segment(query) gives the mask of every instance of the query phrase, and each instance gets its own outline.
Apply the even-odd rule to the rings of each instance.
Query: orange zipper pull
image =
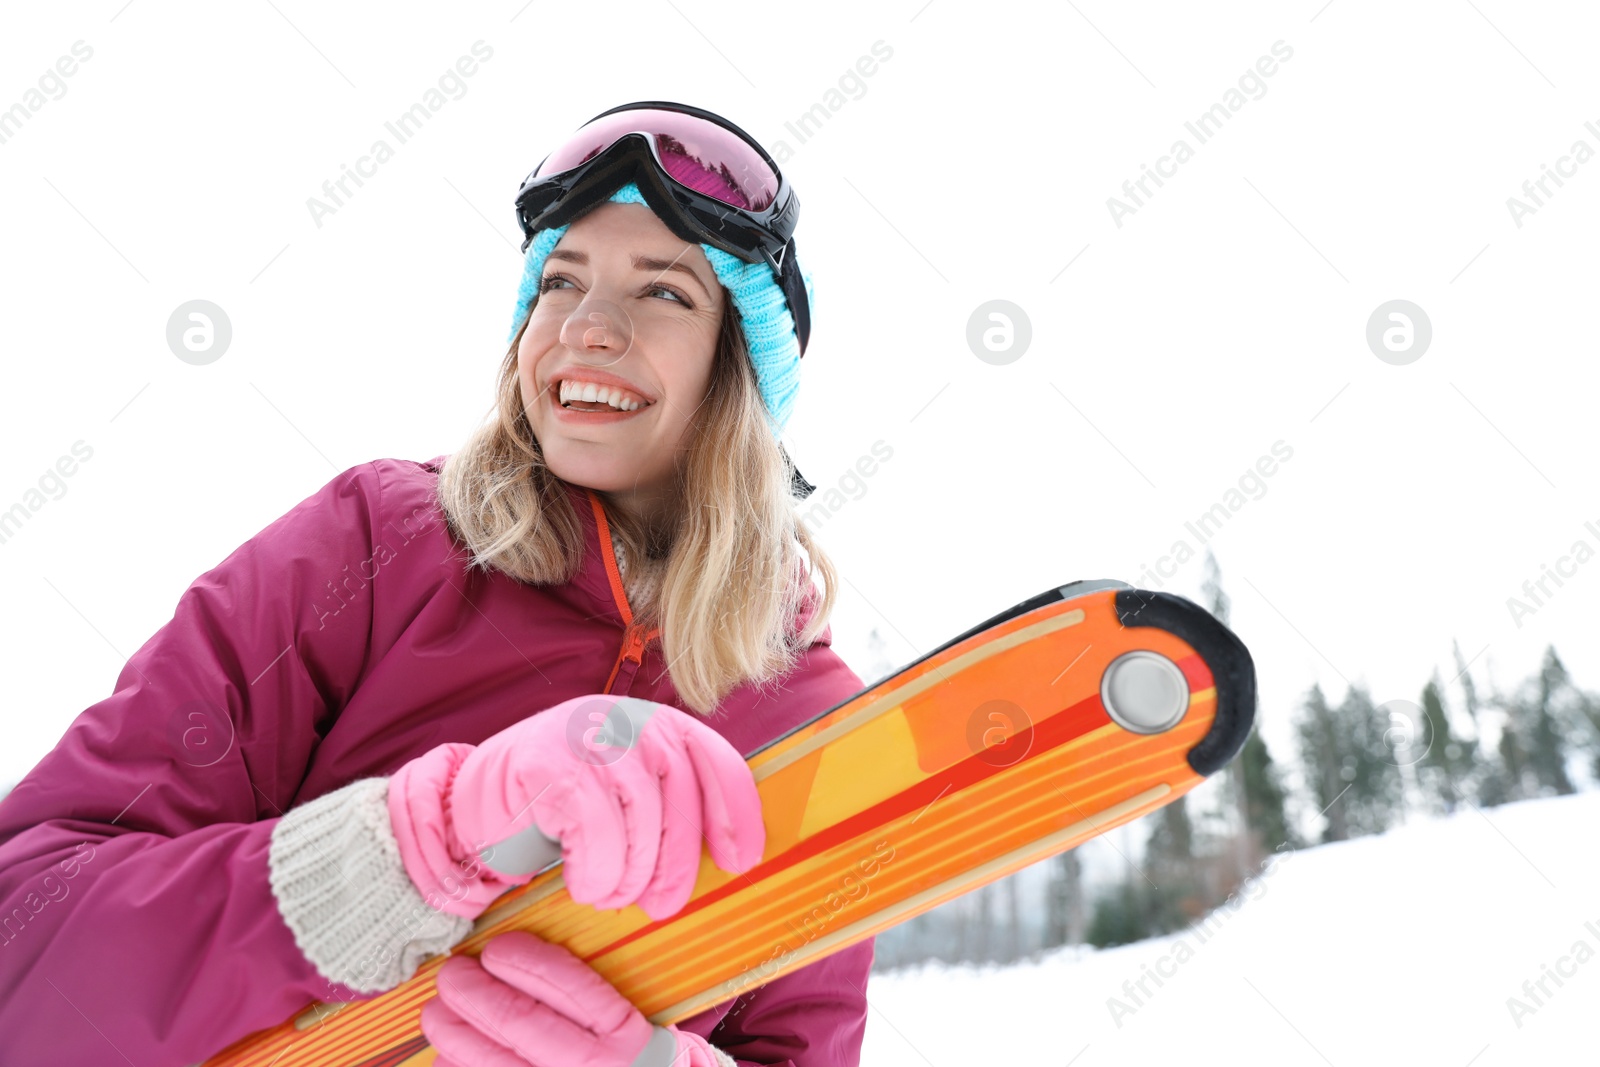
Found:
[[[635,624],[630,623],[627,629],[627,638],[623,654],[624,658],[632,661],[637,664],[642,662],[642,652],[647,639],[643,632],[643,627]]]
[[[603,691],[609,693],[614,692],[614,686],[620,683],[623,691],[630,685],[635,671],[642,666],[643,649],[649,638],[642,632],[642,627],[630,621],[625,628],[623,643]],[[623,676],[623,666],[626,662],[632,665]]]

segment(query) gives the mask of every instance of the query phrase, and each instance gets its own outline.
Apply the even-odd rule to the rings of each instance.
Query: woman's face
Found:
[[[688,428],[708,390],[726,296],[701,247],[681,240],[645,205],[606,202],[573,223],[543,264],[540,293],[518,349],[518,370],[523,403],[550,470],[566,482],[608,492],[641,515],[650,515],[668,501]]]

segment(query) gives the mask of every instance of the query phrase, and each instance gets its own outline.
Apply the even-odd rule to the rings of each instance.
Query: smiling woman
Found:
[[[863,681],[830,649],[833,566],[795,514],[796,472],[780,444],[810,327],[810,287],[794,254],[798,200],[763,150],[725,120],[682,105],[655,103],[608,112],[552,155],[569,161],[524,183],[517,205],[528,238],[516,318],[489,418],[455,454],[424,461],[383,458],[346,470],[195,580],[166,624],[129,658],[111,695],[84,711],[43,761],[0,803],[0,903],[23,897],[78,846],[94,850],[67,897],[30,915],[27,934],[0,946],[0,1062],[102,1064],[108,1043],[131,1062],[194,1063],[300,1014],[309,1000],[340,1001],[396,989],[428,959],[458,947],[493,901],[559,855],[571,900],[604,909],[639,906],[654,920],[682,910],[706,865],[740,874],[767,860],[764,818],[746,755],[862,691]],[[394,1018],[339,1055],[396,1064],[423,1053],[418,1027],[443,1063],[724,1067],[734,1063],[853,1067],[859,1060],[873,943],[864,939],[671,1026],[653,1025],[579,956],[526,938],[490,939],[479,960],[463,952],[435,973],[428,1007],[401,996]],[[226,708],[227,750],[197,763],[174,709]],[[297,1061],[233,1050],[230,1064]]]

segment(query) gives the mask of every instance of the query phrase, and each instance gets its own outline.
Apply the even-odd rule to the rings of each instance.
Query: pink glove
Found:
[[[437,997],[422,1006],[422,1031],[437,1052],[436,1067],[659,1067],[718,1067],[717,1056],[703,1037],[674,1028],[654,1026],[595,970],[565,949],[519,930],[495,936],[484,948],[479,961],[462,955],[447,959],[436,976]]]
[[[473,919],[507,888],[525,882],[559,855],[571,898],[603,908],[622,908],[636,901],[654,921],[676,913],[688,901],[699,873],[702,835],[718,868],[740,874],[760,861],[766,842],[754,777],[740,753],[706,723],[672,706],[613,694],[575,697],[508,727],[477,746],[447,742],[404,765],[389,779],[388,808],[405,871],[426,900],[442,911]]]

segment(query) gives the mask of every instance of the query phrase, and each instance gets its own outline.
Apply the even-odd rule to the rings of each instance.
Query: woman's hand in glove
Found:
[[[712,728],[690,714],[661,703],[613,695],[575,697],[517,723],[477,745],[445,743],[404,765],[389,779],[388,802],[391,823],[408,876],[432,906],[473,919],[506,889],[524,882],[554,858],[557,841],[571,899],[603,908],[620,908],[636,902],[654,920],[674,914],[689,900],[699,869],[703,837],[718,868],[740,874],[760,861],[766,843],[755,781],[741,754]],[[529,841],[548,847],[546,856],[530,861]]]
[[[669,1027],[654,1026],[595,970],[565,949],[519,930],[497,936],[484,947],[479,961],[462,955],[445,961],[436,978],[437,997],[425,1003],[421,1015],[422,1032],[437,1051],[436,1067],[719,1067],[718,1053],[701,1037]]]

